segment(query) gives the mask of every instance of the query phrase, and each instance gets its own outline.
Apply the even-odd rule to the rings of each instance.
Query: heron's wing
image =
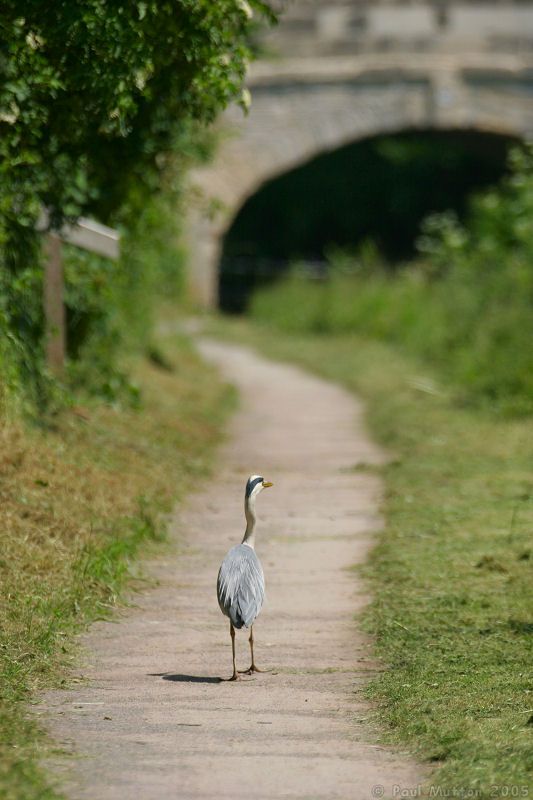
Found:
[[[235,628],[249,627],[253,622],[259,613],[263,604],[265,595],[265,587],[263,571],[255,551],[247,545],[241,544],[231,549],[226,556],[220,568],[217,583],[218,602],[223,613],[230,618]]]

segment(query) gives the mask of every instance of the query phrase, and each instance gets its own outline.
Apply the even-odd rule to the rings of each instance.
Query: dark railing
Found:
[[[327,277],[328,267],[326,261],[315,259],[297,260],[279,259],[245,256],[226,256],[221,259],[219,270],[219,305],[222,310],[232,313],[241,313],[246,309],[251,295],[256,289],[278,280],[285,276],[290,272],[294,272],[311,280],[323,280]]]

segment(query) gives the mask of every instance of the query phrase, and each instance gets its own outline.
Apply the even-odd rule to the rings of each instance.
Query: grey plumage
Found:
[[[230,618],[230,633],[232,644],[233,674],[229,680],[235,681],[240,677],[236,667],[235,630],[243,627],[250,628],[249,640],[251,656],[251,665],[246,673],[261,672],[254,660],[254,645],[253,624],[261,609],[265,598],[265,584],[263,570],[254,549],[255,545],[255,525],[256,521],[255,508],[256,499],[262,490],[273,485],[270,481],[266,481],[260,475],[251,475],[246,484],[244,504],[246,527],[242,542],[229,550],[220,567],[217,580],[217,592],[218,602],[222,613]]]
[[[246,544],[240,544],[230,549],[223,561],[218,574],[217,585],[217,593],[219,605],[222,613],[229,617],[234,627],[238,629],[251,626],[261,610],[265,597],[265,584],[263,571],[259,560],[253,548]]]

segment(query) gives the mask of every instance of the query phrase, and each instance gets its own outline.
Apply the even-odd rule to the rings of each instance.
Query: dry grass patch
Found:
[[[232,392],[202,363],[184,339],[176,340],[164,350],[171,369],[144,360],[136,365],[136,377],[142,389],[143,404],[138,410],[111,408],[86,400],[83,406],[69,409],[40,428],[29,428],[19,420],[3,418],[0,433],[0,577],[2,588],[0,600],[0,795],[5,798],[55,798],[35,762],[43,745],[34,725],[24,718],[22,701],[29,700],[38,689],[61,681],[65,666],[72,660],[72,634],[84,624],[107,613],[114,604],[125,580],[133,576],[133,559],[140,545],[165,537],[161,514],[182,497],[195,479],[207,473],[211,454],[232,401]]]

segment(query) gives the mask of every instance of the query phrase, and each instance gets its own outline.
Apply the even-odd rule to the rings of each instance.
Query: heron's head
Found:
[[[265,481],[263,477],[258,475],[253,475],[249,477],[246,485],[245,496],[246,499],[249,500],[256,497],[264,488],[268,488],[273,485],[270,481]]]

